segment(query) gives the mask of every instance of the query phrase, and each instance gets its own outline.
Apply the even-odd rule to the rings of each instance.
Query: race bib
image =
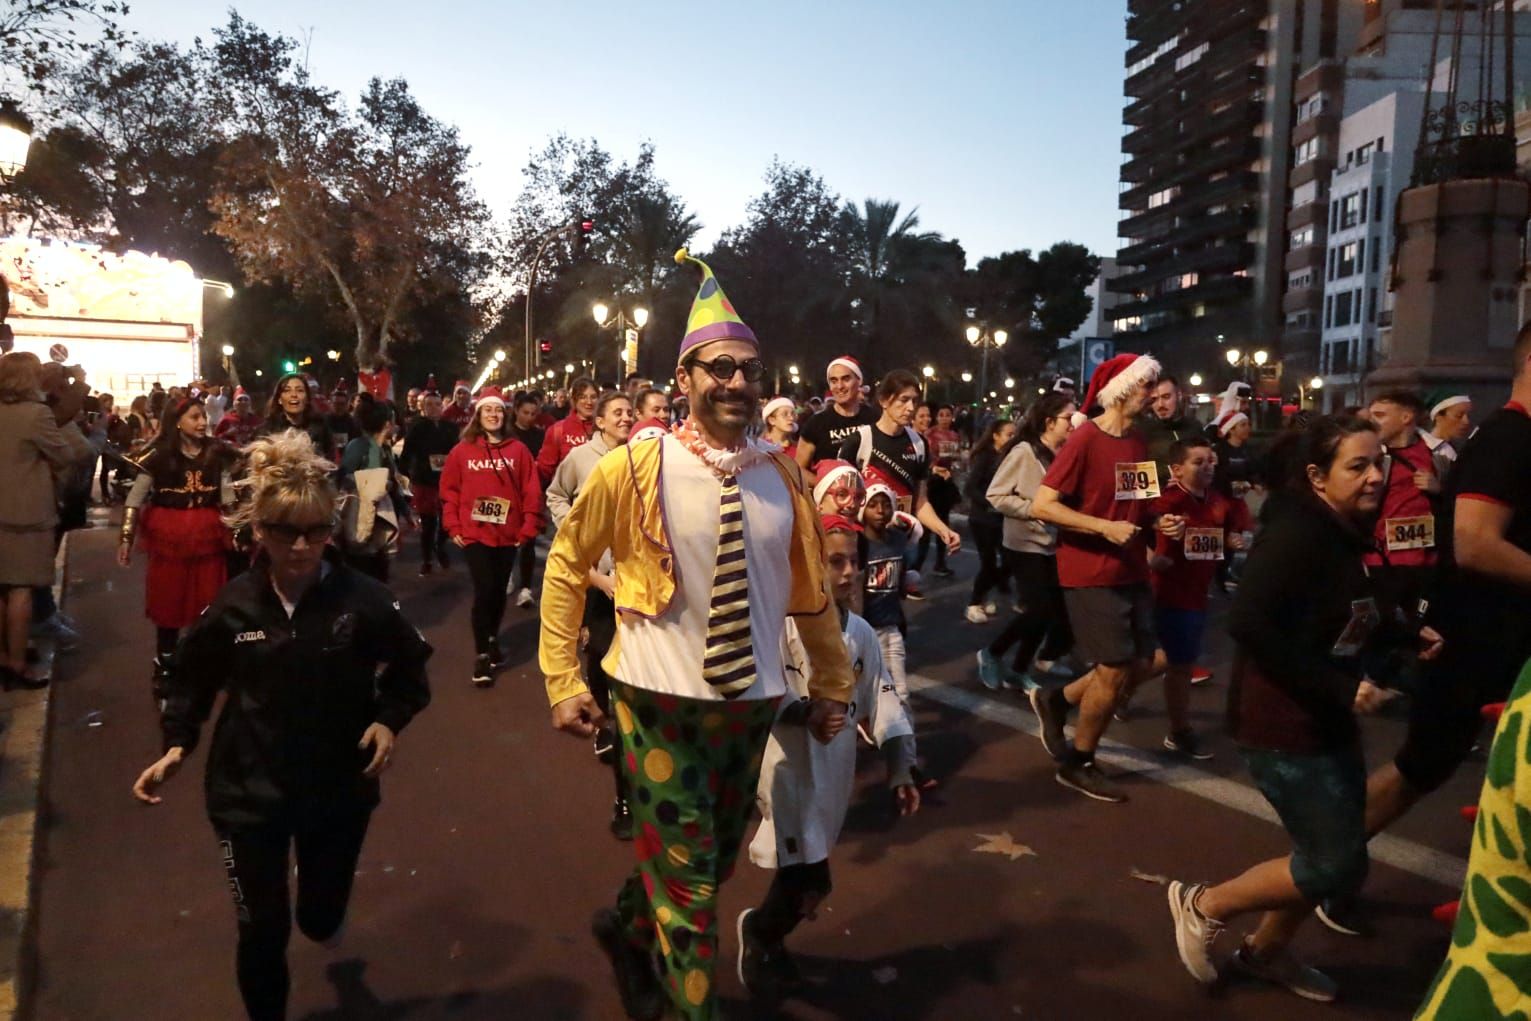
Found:
[[[1115,499],[1119,501],[1128,500],[1151,500],[1161,496],[1156,463],[1152,461],[1143,462],[1119,462],[1115,464],[1116,485],[1115,490]]]
[[[471,517],[474,521],[498,525],[506,525],[510,510],[510,500],[498,497],[479,497],[474,501]]]
[[[447,458],[446,454],[431,454],[429,457],[429,464],[432,471],[440,472],[443,468]]]
[[[1224,559],[1224,532],[1222,528],[1208,527],[1187,527],[1185,531],[1183,541],[1184,557],[1191,561],[1220,561]]]
[[[913,496],[898,496],[896,510],[913,515]]]
[[[1390,552],[1433,548],[1435,544],[1435,525],[1433,516],[1425,515],[1415,517],[1391,518],[1385,519],[1386,548]]]

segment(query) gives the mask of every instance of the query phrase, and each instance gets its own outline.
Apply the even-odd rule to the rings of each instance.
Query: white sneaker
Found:
[[[535,602],[532,592],[527,588],[521,588],[517,594],[516,599],[517,606],[521,608],[529,608],[533,606]]]
[[[991,618],[997,616],[998,612],[998,605],[992,600],[984,604],[983,608],[985,613]]]
[[[1195,906],[1196,899],[1205,888],[1204,884],[1190,884],[1174,881],[1169,884],[1167,895],[1174,924],[1178,952],[1184,966],[1196,980],[1204,984],[1212,984],[1219,974],[1211,955],[1212,945],[1224,928],[1223,924],[1202,914]]]
[[[989,617],[984,608],[977,605],[970,605],[966,608],[965,617],[968,622],[975,624],[985,624],[989,622]]]

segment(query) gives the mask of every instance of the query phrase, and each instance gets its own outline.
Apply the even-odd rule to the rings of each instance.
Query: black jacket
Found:
[[[1362,556],[1375,547],[1370,532],[1364,534],[1312,495],[1273,494],[1229,614],[1228,629],[1237,646],[1229,701],[1229,725],[1236,742],[1253,747],[1298,752],[1318,752],[1341,747],[1357,739],[1357,729],[1352,709],[1355,693],[1370,664],[1386,650],[1416,640],[1419,624],[1405,620],[1386,599],[1385,567],[1367,569]]]
[[[432,650],[385,586],[347,567],[330,554],[328,573],[301,598],[290,621],[271,583],[265,559],[227,585],[181,641],[168,680],[168,700],[162,716],[164,747],[181,746],[189,756],[219,692],[228,692],[209,749],[205,786],[209,816],[217,827],[237,827],[373,806],[379,801],[379,781],[362,776],[372,752],[357,748],[364,731],[376,721],[399,733],[430,700],[425,664]]]
[[[308,415],[301,426],[295,426],[288,422],[284,416],[279,415],[274,419],[269,419],[258,428],[254,434],[255,438],[279,434],[289,429],[297,428],[307,433],[319,455],[328,459],[338,456],[334,436],[323,415]]]
[[[1000,453],[989,443],[985,448],[974,453],[970,460],[964,495],[967,502],[969,519],[995,526],[1003,525],[1003,516],[989,503],[986,493],[1001,461]]]
[[[454,424],[438,420],[434,422],[423,415],[412,422],[406,434],[398,468],[412,483],[430,487],[439,487],[440,470],[431,467],[431,455],[440,455],[440,464],[444,465],[446,456],[459,441],[461,428]]]

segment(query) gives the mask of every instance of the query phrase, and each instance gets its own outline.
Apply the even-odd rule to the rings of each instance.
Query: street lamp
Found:
[[[232,362],[233,355],[235,354],[235,347],[231,344],[226,343],[221,346],[221,352],[225,376],[230,383],[237,386],[238,382]]]
[[[1254,351],[1253,358],[1255,366],[1263,367],[1268,361],[1268,354],[1264,349]]]
[[[1014,389],[1016,382],[1013,378],[1007,377],[1004,382],[1004,385],[1007,390]]]
[[[643,307],[634,307],[630,318],[618,304],[614,316],[611,309],[603,302],[596,302],[591,309],[593,317],[600,328],[616,327],[619,340],[618,353],[619,363],[617,377],[619,386],[625,374],[636,371],[638,351],[639,333],[649,320],[649,311]]]
[[[1265,367],[1271,356],[1265,349],[1258,349],[1250,353],[1246,353],[1237,348],[1229,348],[1225,353],[1225,357],[1230,367],[1242,370],[1242,376],[1245,382],[1250,382],[1251,367],[1257,376],[1263,376]],[[1252,405],[1251,418],[1257,422],[1260,415],[1260,405],[1258,401]]]
[[[503,349],[499,349],[494,352],[493,358],[498,363],[503,363],[507,357],[506,353]]]
[[[335,349],[331,349],[326,352],[327,357],[334,362],[338,362],[341,357],[341,352]]]
[[[225,358],[229,358],[233,356],[235,352],[234,346],[229,344],[224,344],[221,349],[221,353]]]
[[[1002,349],[1008,340],[1008,332],[1002,329],[996,329],[990,332],[975,324],[967,327],[965,334],[970,345],[981,348],[982,353],[981,368],[978,389],[979,396],[987,389],[987,372],[989,351]]]
[[[960,378],[965,383],[971,383],[973,380],[973,374],[969,371],[963,371]]]
[[[26,166],[33,128],[32,122],[23,114],[15,100],[0,98],[0,178],[8,180],[18,175]]]
[[[1203,383],[1203,378],[1200,373],[1193,373],[1189,378],[1189,384],[1193,387],[1200,387]]]
[[[235,292],[234,286],[229,282],[208,279],[204,279],[199,282],[204,287],[222,292],[225,298],[232,298]]]

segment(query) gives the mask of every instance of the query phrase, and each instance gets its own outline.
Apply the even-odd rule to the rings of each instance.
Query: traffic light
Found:
[[[540,350],[542,354],[547,355],[551,354],[553,349],[552,341],[544,340],[540,342]]]
[[[294,374],[297,370],[297,365],[292,359],[283,360],[282,367],[284,374]]]
[[[572,251],[576,258],[584,254],[589,239],[595,228],[595,220],[590,217],[582,217],[578,222],[573,235]]]

